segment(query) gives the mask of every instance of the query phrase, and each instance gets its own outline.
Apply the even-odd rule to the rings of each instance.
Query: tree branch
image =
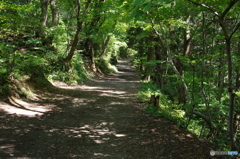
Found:
[[[227,7],[219,17],[219,18],[223,19],[229,11],[239,0],[231,0],[228,6]]]
[[[213,7],[212,9],[212,7],[205,4],[201,4],[193,1],[191,0],[187,0],[190,2],[196,5],[198,5],[208,9],[213,12],[216,16],[219,16],[219,14],[216,10],[215,11]]]
[[[235,33],[240,27],[240,20],[238,23],[229,37],[231,40],[232,37]]]
[[[192,113],[197,116],[201,118],[208,124],[210,129],[212,130],[216,129],[215,128],[211,120],[211,119],[208,118],[208,117],[201,113],[196,111],[193,111]]]
[[[161,37],[159,33],[155,28],[154,26],[154,22],[152,18],[150,18],[151,24],[152,24],[152,28],[156,34],[157,35],[158,35],[160,41],[160,45],[164,48],[164,45],[162,41]]]

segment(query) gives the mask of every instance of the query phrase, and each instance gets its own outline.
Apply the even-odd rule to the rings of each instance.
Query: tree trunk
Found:
[[[199,112],[193,110],[193,112],[192,113],[197,116],[203,119],[208,125],[211,133],[213,133],[214,129],[215,129],[211,119],[209,118],[205,115]]]
[[[76,0],[76,9],[77,13],[76,15],[77,25],[77,29],[72,42],[70,50],[67,56],[64,60],[65,63],[67,63],[71,62],[73,56],[79,40],[79,36],[83,27],[84,23],[83,21],[80,21],[80,16],[83,17],[88,14],[92,0],[88,0],[85,5],[85,9],[82,14],[81,16],[81,0]]]
[[[240,91],[240,71],[238,66],[236,69],[236,91]],[[238,44],[238,48],[237,52],[238,54],[236,55],[240,56],[240,43]],[[240,63],[240,61],[238,58],[237,63]]]
[[[191,0],[187,0],[194,4],[199,5],[209,10],[214,13],[214,15],[218,17],[218,22],[221,27],[223,33],[225,38],[225,47],[226,45],[225,51],[227,55],[228,73],[228,82],[229,102],[229,113],[228,126],[228,130],[230,141],[231,150],[237,150],[236,139],[234,135],[233,123],[234,109],[234,99],[235,95],[233,85],[232,79],[233,80],[232,64],[231,45],[231,39],[232,37],[240,27],[240,22],[238,22],[238,23],[231,33],[230,32],[228,29],[228,27],[225,23],[224,19],[227,14],[231,9],[239,0],[233,0],[229,1],[228,5],[222,13],[220,14],[213,8]]]
[[[238,132],[240,129],[240,115],[236,114],[235,113],[234,120],[234,124],[235,122],[234,127],[234,137],[235,139]]]
[[[58,10],[56,6],[56,0],[51,0],[50,3],[52,15],[52,23],[51,27],[56,27],[58,24],[58,17],[59,15]]]
[[[186,30],[184,30],[184,34],[185,34],[184,38],[183,51],[183,56],[188,56],[190,51],[191,45],[191,39],[189,26],[188,26]],[[180,83],[179,85],[178,83],[178,103],[181,104],[185,104],[187,103],[186,86],[185,88],[184,83]],[[183,73],[183,66],[180,59],[178,57],[176,60],[176,67],[181,76],[185,75]],[[187,23],[189,24],[190,22],[190,20],[191,16],[189,15],[186,20]],[[176,49],[177,48],[173,49],[176,50]],[[177,47],[176,45],[175,47]]]
[[[163,78],[162,74],[163,76],[162,64],[164,63],[160,62],[162,63],[157,63],[155,68],[154,75],[155,75],[153,79],[154,81],[157,85],[159,89],[161,89],[163,85]],[[161,50],[159,46],[157,44],[154,49],[155,55],[155,59],[159,61],[163,60],[162,59],[161,51],[159,50]],[[155,40],[158,41],[158,39]]]
[[[111,36],[107,36],[106,40],[104,42],[104,44],[103,44],[101,53],[100,58],[103,58],[106,52],[108,44],[110,40]]]
[[[167,54],[168,57],[169,61],[169,62],[171,65],[173,69],[173,70],[178,77],[181,82],[182,82],[182,87],[183,85],[185,92],[186,102],[187,104],[190,100],[190,96],[187,85],[184,79],[181,74],[178,70],[173,61],[172,55],[171,55],[169,47],[167,51],[166,50]]]
[[[45,30],[47,22],[48,16],[48,10],[49,0],[43,0],[39,1],[41,2],[41,15],[40,24],[41,22],[39,30],[36,32],[36,37],[40,37],[41,38],[43,43],[44,43],[46,34]]]
[[[233,151],[237,150],[236,139],[234,133],[233,123],[234,111],[234,105],[235,105],[234,101],[235,95],[233,85],[233,74],[232,63],[231,44],[231,39],[232,37],[239,27],[240,26],[239,23],[231,34],[229,34],[229,32],[227,29],[227,27],[224,22],[224,17],[230,9],[236,2],[234,3],[230,3],[228,7],[223,13],[223,14],[218,17],[219,19],[219,23],[223,31],[223,33],[225,37],[225,52],[227,56],[228,72],[228,83],[229,101],[229,108],[228,127],[228,131],[230,140],[231,148]]]
[[[96,70],[95,60],[94,62],[95,53],[94,44],[92,43],[91,42],[89,48],[90,46],[89,54],[90,52],[89,56],[90,54],[90,62],[91,68],[95,73],[97,69]]]
[[[220,102],[221,100],[224,88],[224,77],[226,76],[226,72],[222,70],[224,69],[223,68],[225,61],[222,60],[224,60],[224,56],[219,60],[221,60],[220,65],[218,68],[219,69],[218,72],[218,90],[219,88],[218,94],[216,99]]]
[[[79,26],[78,25],[77,30],[75,34],[74,39],[71,45],[71,48],[67,56],[64,61],[66,63],[72,62],[71,61],[74,54],[75,50],[76,49],[79,38],[80,33],[82,29],[82,28],[83,27]]]
[[[178,103],[181,104],[186,104],[187,101],[186,96],[186,92],[185,88],[184,83],[179,83],[177,87],[178,91]],[[181,76],[183,76],[183,67],[181,62],[179,58],[176,58],[175,63],[176,68]]]
[[[149,39],[146,38],[145,40],[147,44],[151,46],[149,46],[148,45],[147,53],[147,62],[151,62],[149,61],[154,60],[154,47],[150,45],[152,45],[153,39],[152,35],[151,37],[147,38]],[[142,78],[142,80],[145,80],[150,81],[152,72],[153,72],[153,67],[156,67],[151,65],[146,65],[145,67],[144,74]]]
[[[240,91],[240,71],[237,70],[236,81],[236,87],[237,91]]]
[[[155,32],[156,34],[159,38],[159,40],[160,44],[166,53],[168,60],[168,61],[171,65],[173,69],[173,70],[178,77],[179,79],[182,83],[182,85],[185,91],[184,94],[185,94],[186,102],[187,104],[190,100],[190,96],[187,85],[183,77],[182,76],[181,72],[179,72],[174,62],[173,63],[173,58],[171,54],[171,50],[170,49],[169,44],[164,44],[160,34],[159,33],[154,27],[154,23],[152,19],[151,18],[152,28]],[[186,111],[189,112],[193,109],[192,108],[188,110]],[[163,32],[164,34],[164,31]]]
[[[190,15],[188,16],[186,21],[188,25],[186,31],[185,29],[184,43],[183,48],[184,46],[184,51],[183,55],[186,56],[188,56],[191,48],[191,38],[192,40],[190,33],[190,28],[189,23],[190,25],[190,20],[191,16]]]
[[[160,96],[158,95],[151,95],[150,102],[150,104],[154,104],[153,105],[157,110],[159,108],[159,104]]]
[[[229,119],[228,128],[230,140],[231,146],[231,150],[237,150],[236,139],[234,133],[233,125],[234,109],[234,101],[235,95],[232,82],[232,65],[231,48],[231,42],[230,38],[226,38],[226,50],[228,66],[228,84],[229,100]]]
[[[186,95],[186,91],[184,85],[185,84],[178,84],[178,104],[186,104],[187,102]]]
[[[43,27],[46,27],[46,24],[48,16],[47,17],[48,13],[48,8],[49,0],[41,0],[41,23]]]
[[[82,21],[81,23],[79,18],[80,14],[81,6],[81,1],[79,0],[77,0],[76,8],[77,12],[76,16],[77,22],[77,28],[73,41],[71,45],[71,48],[67,56],[64,60],[65,64],[66,63],[72,62],[71,61],[74,54],[75,50],[76,49],[79,38],[80,33],[82,29]]]

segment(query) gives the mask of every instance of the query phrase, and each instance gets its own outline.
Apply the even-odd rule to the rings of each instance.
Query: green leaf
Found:
[[[236,95],[240,97],[240,92],[235,92]]]
[[[152,5],[153,4],[149,3],[143,8],[143,12],[146,12],[150,10],[152,6]]]

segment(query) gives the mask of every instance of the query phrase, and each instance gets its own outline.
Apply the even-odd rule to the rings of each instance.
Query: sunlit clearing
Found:
[[[120,97],[120,96],[125,94],[127,92],[121,91],[100,91],[104,93],[102,93],[98,96],[103,96],[116,97]]]
[[[51,82],[54,86],[59,88],[72,90],[76,89],[91,90],[95,90],[101,88],[99,87],[95,87],[84,85],[67,85],[66,83],[58,81],[51,81]]]
[[[33,117],[37,115],[43,115],[43,113],[37,112],[32,111],[28,110],[21,109],[13,106],[1,104],[0,106],[0,110],[6,112],[10,114],[16,114],[22,116],[20,115],[26,116]]]
[[[106,157],[111,155],[100,153],[94,153],[94,156],[99,156]]]
[[[1,102],[0,105],[0,110],[5,112],[9,114],[15,114],[20,116],[24,116],[33,117],[37,115],[39,116],[43,115],[43,113],[50,111],[51,111],[54,106],[54,105],[41,106],[36,103],[28,103],[18,99],[11,97],[13,98],[9,98],[9,101],[13,104],[11,105],[10,105],[6,103]]]
[[[115,134],[116,137],[125,137],[127,135],[123,134]]]
[[[14,153],[15,153],[15,149],[14,151],[15,145],[13,144],[2,144],[4,145],[0,145],[1,152],[2,151],[5,153],[11,153],[9,154]]]
[[[108,105],[118,105],[123,104],[123,102],[112,102]]]
[[[93,140],[94,142],[100,144],[105,142],[101,140]]]
[[[100,91],[106,93],[119,94],[125,94],[127,92],[123,91]]]

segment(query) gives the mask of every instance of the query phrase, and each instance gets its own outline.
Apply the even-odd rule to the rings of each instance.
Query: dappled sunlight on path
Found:
[[[139,88],[139,76],[129,65],[127,61],[119,61],[118,65],[119,71],[106,77],[99,78],[89,82],[85,85],[81,85],[69,86],[62,83],[54,83],[57,88],[54,92],[44,92],[39,96],[38,100],[23,101],[15,100],[12,105],[2,102],[0,115],[1,119],[0,124],[1,129],[0,136],[0,158],[14,157],[17,158],[61,158],[104,159],[158,159],[162,158],[166,159],[185,158],[210,158],[209,153],[214,146],[208,143],[203,142],[181,130],[171,122],[161,118],[154,118],[140,109],[143,106],[137,102],[137,92]]]
[[[0,103],[0,110],[8,114],[14,114],[18,116],[24,116],[33,117],[42,115],[47,112],[52,111],[55,106],[56,108],[56,105],[52,104],[46,104],[42,105],[39,103],[35,102],[30,103],[13,97],[9,98],[9,103],[1,102]]]

